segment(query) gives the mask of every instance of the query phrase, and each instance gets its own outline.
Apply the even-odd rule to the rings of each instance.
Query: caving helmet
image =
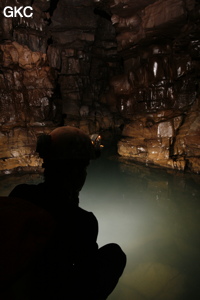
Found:
[[[49,134],[44,134],[39,136],[37,142],[36,152],[38,152],[40,157],[47,161],[66,160],[88,160],[97,158],[99,153],[98,149],[95,146],[88,135],[78,128],[73,127],[69,126],[62,126],[64,127],[59,127],[55,129]]]

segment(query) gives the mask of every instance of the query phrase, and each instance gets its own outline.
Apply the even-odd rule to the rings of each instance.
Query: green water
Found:
[[[112,242],[118,243],[127,255],[127,266],[114,292],[110,295],[109,300],[200,300],[199,274],[200,268],[200,175],[186,174],[151,168],[119,160],[115,157],[106,155],[91,163],[88,169],[88,177],[80,195],[80,206],[94,213],[99,221],[99,233],[98,242],[99,246]],[[7,195],[15,185],[23,182],[38,183],[43,179],[40,175],[13,176],[9,175],[0,179],[0,195]]]

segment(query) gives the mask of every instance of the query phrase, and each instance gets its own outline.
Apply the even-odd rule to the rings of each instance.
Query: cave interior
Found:
[[[49,132],[56,127],[66,125],[79,127],[88,134],[100,132],[105,140],[110,138],[115,141],[118,155],[139,162],[182,171],[186,170],[198,174],[200,170],[200,88],[199,83],[200,69],[200,5],[198,0],[142,0],[138,1],[126,0],[25,0],[0,0],[0,117],[0,172],[3,174],[22,169],[37,169],[42,163],[35,153],[35,143],[38,135]],[[32,6],[33,17],[7,17],[3,14],[5,6],[17,7]]]

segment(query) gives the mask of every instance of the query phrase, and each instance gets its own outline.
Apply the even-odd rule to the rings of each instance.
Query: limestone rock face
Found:
[[[199,173],[200,161],[200,147],[199,143],[200,133],[200,105],[198,100],[191,108],[186,117],[185,116],[185,120],[178,133],[174,144],[174,153],[176,156],[180,156],[184,157],[188,164],[189,168],[193,171],[197,173]]]
[[[94,12],[94,8],[93,1],[76,2],[68,1],[59,1],[57,6],[52,16],[50,28],[52,37],[52,42],[49,46],[47,52],[50,65],[59,71],[58,79],[62,101],[62,112],[66,117],[63,124],[69,124],[74,117],[79,124],[82,120],[80,110],[82,106],[87,105],[90,110],[95,110],[95,101],[99,101],[99,97],[107,84],[107,78],[110,72],[110,61],[112,61],[113,65],[117,69],[118,62],[112,58],[117,56],[117,46],[115,36],[115,30],[110,22]],[[91,122],[95,123],[94,118]]]
[[[3,157],[0,161],[0,172],[4,172],[8,175],[12,169],[19,169],[25,168],[29,169],[31,168],[36,169],[42,165],[42,160],[35,154],[36,146],[37,136],[43,133],[49,133],[52,129],[51,127],[37,126],[31,128],[23,127],[7,128],[3,127],[3,130],[0,135],[1,144],[0,153],[0,157]]]
[[[80,127],[88,133],[93,133],[97,130],[110,128],[114,126],[113,116],[107,110],[105,103],[96,105],[102,92],[106,87],[110,72],[115,73],[118,68],[119,62],[115,59],[117,55],[117,46],[115,36],[115,31],[110,20],[104,19],[98,12],[94,12],[94,5],[92,0],[84,1],[56,1],[40,0],[28,1],[2,0],[0,4],[1,17],[0,22],[0,126],[1,140],[0,171],[8,173],[15,168],[40,166],[41,162],[34,153],[36,137],[43,132],[48,132],[56,126],[69,125]],[[3,9],[7,6],[19,8],[27,5],[32,6],[33,18],[16,16],[11,18],[6,18],[3,14]],[[88,114],[82,114],[81,107],[88,106]]]
[[[121,113],[127,120],[122,133],[122,138],[118,144],[118,154],[144,162],[182,170],[189,169],[195,172],[199,173],[199,111],[198,107],[199,91],[199,83],[197,78],[199,73],[199,57],[200,53],[197,46],[199,42],[197,25],[199,18],[199,10],[197,10],[196,2],[192,0],[184,1],[180,0],[172,1],[153,1],[149,6],[144,1],[140,7],[130,1],[115,1],[111,7],[112,16],[111,20],[116,30],[116,37],[118,44],[118,51],[124,59],[124,68],[121,74],[111,79],[107,99],[113,98],[111,103],[115,103],[115,109]],[[185,22],[189,15],[189,23]]]
[[[70,125],[79,127],[88,133],[115,128],[124,128],[118,146],[118,154],[147,163],[151,162],[161,166],[199,172],[199,115],[198,100],[200,96],[199,80],[200,60],[200,43],[199,39],[200,5],[198,1],[192,0],[143,0],[139,1],[125,0],[98,0],[75,1],[59,0],[55,1],[41,0],[0,0],[0,118],[1,170],[8,170],[26,165],[39,165],[38,159],[33,153],[33,148],[37,135],[60,125]],[[33,18],[16,16],[12,18],[6,18],[3,14],[3,10],[6,5],[18,8],[29,4],[33,10]],[[8,146],[4,146],[5,140]]]
[[[173,28],[173,32],[170,33],[170,35],[176,34],[176,30],[179,30],[174,25],[178,23],[184,23],[187,17],[187,13],[193,10],[195,6],[195,0],[182,1],[184,0],[176,0],[164,1],[166,0],[151,1],[151,4],[141,1],[140,7],[137,7],[137,4],[133,4],[131,0],[128,0],[123,6],[123,2],[119,2],[111,6],[111,11],[114,13],[111,20],[119,34],[117,35],[118,47],[119,50],[126,49],[141,42],[141,40],[144,40],[155,37],[155,31],[157,35],[162,35],[163,29],[167,27],[169,32],[170,28]],[[120,8],[124,8],[122,12]]]
[[[186,166],[195,173],[199,173],[199,168],[200,162],[199,158],[200,154],[199,140],[200,134],[200,118],[199,101],[196,101],[189,112],[185,116],[181,115],[173,117],[174,111],[162,118],[158,113],[157,116],[151,114],[141,117],[137,120],[133,120],[124,127],[123,134],[124,137],[118,142],[118,153],[123,156],[129,157],[142,162],[155,164],[180,170],[185,170]],[[156,123],[152,122],[156,119]]]
[[[174,141],[176,134],[181,124],[182,116],[177,116],[173,117],[173,110],[170,115],[170,119],[163,117],[158,114],[156,115],[150,114],[146,116],[141,116],[140,119],[134,120],[125,126],[122,134],[124,137],[119,141],[118,146],[118,152],[120,155],[133,158],[138,161],[147,163],[151,163],[162,166],[167,167],[174,168],[180,170],[184,170],[186,163],[183,157],[173,157],[173,153]],[[157,120],[156,124],[153,120]]]
[[[31,51],[27,46],[23,46],[15,42],[8,42],[0,45],[0,49],[3,53],[2,58],[2,67],[3,73],[0,77],[0,101],[1,113],[0,117],[1,133],[0,144],[1,142],[1,152],[0,171],[5,170],[10,170],[19,167],[37,167],[41,165],[41,161],[35,156],[35,147],[37,131],[44,131],[37,128],[48,124],[49,115],[55,115],[55,106],[51,100],[52,92],[54,87],[53,80],[53,73],[51,69],[47,64],[46,54]]]

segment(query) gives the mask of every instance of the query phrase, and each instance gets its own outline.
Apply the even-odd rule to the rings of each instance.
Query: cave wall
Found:
[[[0,172],[11,172],[13,168],[30,167],[37,167],[42,163],[34,153],[36,137],[43,132],[48,132],[59,125],[71,125],[79,127],[88,133],[124,126],[121,139],[118,144],[118,154],[143,162],[181,170],[189,169],[196,173],[200,171],[199,136],[200,132],[199,117],[199,78],[200,50],[199,33],[200,8],[197,0],[158,0],[150,1],[112,0],[69,0],[56,1],[38,0],[31,1],[1,0],[0,5],[0,143]],[[13,6],[32,5],[33,11],[33,18],[18,17],[8,18],[3,17],[3,8],[7,5]]]
[[[93,133],[99,130],[113,127],[113,117],[105,103],[99,103],[99,97],[106,89],[109,78],[117,73],[120,68],[120,64],[117,55],[117,46],[114,29],[110,20],[101,15],[101,11],[96,11],[92,1],[56,1],[38,0],[30,1],[2,0],[0,4],[1,15],[0,24],[0,140],[1,147],[0,154],[0,173],[10,173],[14,168],[18,170],[22,167],[27,169],[40,166],[41,162],[35,153],[36,137],[42,133],[47,133],[57,126],[66,125],[76,126],[88,133]],[[18,7],[31,4],[33,11],[33,18],[17,17],[7,18],[2,14],[5,6]]]
[[[200,164],[199,140],[200,128],[199,118],[200,106],[199,102],[200,92],[199,80],[200,76],[200,44],[199,40],[200,34],[199,26],[200,8],[198,1],[168,0],[170,1],[159,0],[141,9],[129,1],[116,1],[111,5],[112,23],[116,30],[116,37],[118,45],[118,51],[123,59],[123,73],[111,79],[109,93],[115,96],[113,103],[126,120],[121,139],[118,144],[118,153],[123,156],[131,158],[147,164],[151,163],[162,166],[180,170],[188,169],[198,173]]]
[[[53,126],[52,121],[56,114],[56,110],[55,105],[52,100],[52,96],[54,87],[55,73],[47,61],[46,46],[47,42],[46,31],[46,15],[43,11],[48,6],[42,6],[40,1],[36,1],[33,5],[34,18],[23,18],[19,17],[7,18],[3,15],[4,6],[19,7],[25,4],[30,5],[32,1],[0,1],[1,14],[0,21],[0,146],[0,171],[7,173],[11,172],[12,169],[26,167],[37,167],[41,163],[39,159],[35,154],[35,143],[37,135],[49,131],[49,127]]]
[[[63,124],[77,126],[89,133],[114,126],[113,125],[113,117],[108,108],[107,104],[100,100],[104,92],[107,88],[109,79],[114,75],[118,73],[120,69],[119,59],[117,57],[117,45],[116,41],[115,30],[110,20],[101,15],[101,11],[97,10],[91,1],[59,1],[57,6],[52,16],[49,28],[51,36],[51,44],[49,45],[47,53],[50,65],[57,71],[58,77],[58,84],[62,101],[62,106]]]

